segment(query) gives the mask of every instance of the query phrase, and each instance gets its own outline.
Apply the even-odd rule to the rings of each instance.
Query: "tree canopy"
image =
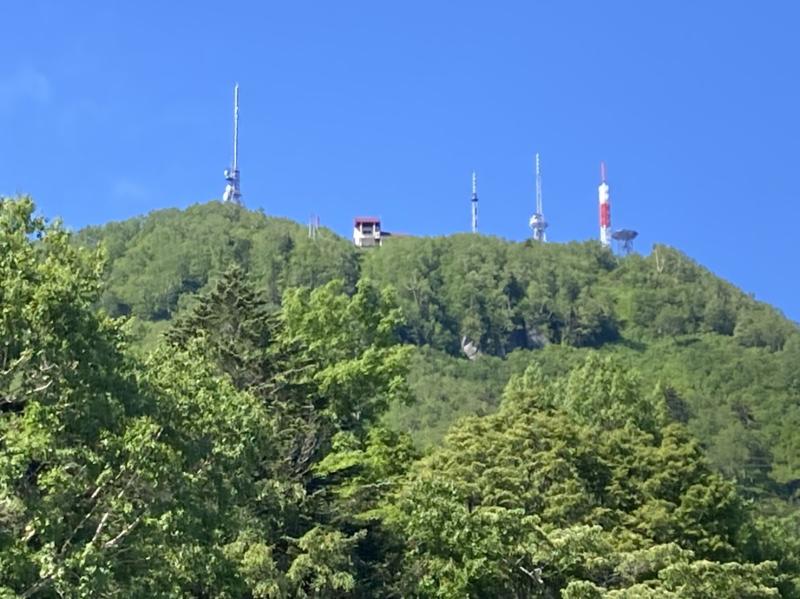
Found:
[[[207,292],[233,263],[241,270],[240,277],[261,290],[265,308],[276,308],[284,291],[298,285],[316,289],[337,279],[344,293],[353,293],[361,278],[381,289],[391,287],[403,318],[399,340],[416,346],[409,380],[415,403],[394,403],[385,417],[386,425],[411,434],[421,448],[437,443],[459,416],[494,412],[508,378],[534,361],[552,374],[561,370],[560,361],[575,365],[589,348],[617,356],[651,383],[661,382],[664,390],[682,410],[690,430],[703,441],[714,466],[756,494],[791,494],[799,479],[795,426],[800,420],[796,366],[800,344],[798,328],[772,308],[754,300],[672,248],[657,245],[648,256],[617,257],[595,242],[559,244],[517,243],[480,235],[390,239],[376,251],[360,251],[325,229],[314,241],[295,223],[215,202],[179,210],[157,211],[145,217],[80,231],[73,241],[80,246],[103,245],[108,255],[100,304],[111,316],[134,315],[129,326],[138,348],[153,349],[161,333],[190,309],[197,294]],[[477,360],[464,364],[464,346],[477,350]]]
[[[680,423],[670,422],[666,405],[645,395],[637,381],[612,362],[590,356],[583,365],[562,379],[548,381],[535,367],[510,381],[502,407],[496,415],[469,418],[451,429],[443,446],[413,466],[397,493],[387,502],[386,519],[407,546],[399,583],[400,594],[436,597],[779,597],[782,579],[776,561],[749,561],[755,554],[742,540],[754,519],[732,484],[713,472],[699,445]]]
[[[496,597],[633,598],[800,597],[800,436],[800,337],[796,325],[722,281],[675,250],[658,245],[648,257],[617,258],[597,244],[518,244],[480,236],[391,240],[377,250],[362,253],[327,231],[310,241],[299,226],[236,207],[211,203],[73,233],[37,215],[29,197],[0,200],[0,597]]]
[[[346,433],[367,444],[367,431],[394,398],[404,399],[406,351],[394,338],[398,315],[390,294],[361,281],[351,297],[335,282],[314,291],[298,289],[287,296],[281,309],[271,308],[267,293],[254,290],[234,267],[176,323],[162,344],[144,360],[129,353],[124,321],[112,320],[94,307],[102,293],[100,253],[74,247],[64,229],[33,216],[33,204],[27,199],[0,204],[2,305],[0,385],[0,593],[13,596],[245,596],[274,597],[330,595],[354,589],[353,552],[368,531],[340,530],[321,489],[331,486],[314,469],[323,457],[334,455],[333,437]]]

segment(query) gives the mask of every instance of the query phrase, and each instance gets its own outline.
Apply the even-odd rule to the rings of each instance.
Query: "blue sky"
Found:
[[[800,2],[578,1],[228,2],[72,2],[31,0],[3,6],[3,63],[0,74],[0,193],[32,193],[42,212],[76,227],[219,198],[224,188],[222,172],[230,160],[232,85],[241,82],[241,186],[246,205],[305,222],[311,213],[345,236],[355,214],[380,215],[386,229],[422,235],[445,234],[469,229],[470,171],[478,170],[481,232],[524,239],[534,200],[533,153],[542,153],[544,206],[553,242],[596,237],[598,163],[608,161],[613,226],[639,229],[638,249],[646,252],[655,241],[675,246],[727,279],[800,321],[797,230],[800,219],[800,35]]]

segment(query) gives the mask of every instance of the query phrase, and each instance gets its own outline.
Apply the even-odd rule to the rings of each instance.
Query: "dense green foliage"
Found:
[[[548,380],[534,367],[510,381],[501,410],[495,415],[467,420],[450,430],[445,445],[415,465],[387,509],[387,520],[406,542],[400,586],[404,594],[446,597],[624,597],[778,597],[780,585],[790,595],[797,591],[775,562],[749,562],[763,556],[747,544],[754,520],[730,483],[711,471],[700,449],[681,424],[671,422],[664,398],[643,394],[637,380],[615,363],[592,356],[562,379]]]
[[[752,299],[669,247],[657,246],[649,256],[616,257],[596,243],[547,244],[515,243],[484,236],[460,235],[444,238],[392,238],[379,251],[361,252],[326,231],[315,243],[309,240],[300,226],[212,202],[182,212],[171,210],[79,233],[78,243],[104,242],[110,257],[102,304],[112,316],[130,312],[138,317],[132,325],[143,346],[152,347],[168,322],[157,320],[185,310],[195,290],[206,288],[234,261],[256,286],[267,291],[267,302],[274,307],[285,288],[298,285],[314,287],[339,277],[349,293],[361,276],[394,289],[404,319],[401,340],[422,347],[411,362],[410,382],[416,401],[414,406],[393,405],[385,421],[397,430],[411,433],[421,448],[439,442],[451,424],[464,415],[494,412],[507,379],[534,361],[551,374],[564,373],[563,364],[579,363],[588,347],[615,355],[640,371],[649,384],[660,383],[683,408],[689,428],[704,442],[713,465],[754,493],[792,494],[800,477],[800,447],[794,432],[800,422],[800,332],[775,310]],[[470,342],[481,352],[478,360],[466,363],[460,347]]]
[[[539,350],[517,350],[503,360],[485,355],[472,362],[456,359],[430,349],[421,350],[411,364],[410,385],[419,402],[412,407],[392,406],[386,420],[395,428],[409,432],[422,448],[438,443],[451,423],[463,416],[489,413],[499,405],[502,387],[512,374],[521,373],[531,363],[537,364],[549,375],[565,374],[592,352],[611,356],[640,373],[647,384],[653,387],[658,383],[676,414],[705,446],[707,455],[717,469],[737,481],[750,496],[773,494],[789,497],[796,493],[800,479],[800,449],[797,432],[800,415],[800,390],[798,386],[799,338],[794,335],[782,351],[742,346],[734,338],[707,333],[632,344],[612,344],[596,349],[551,345]]]
[[[462,415],[488,413],[496,409],[502,388],[510,375],[535,360],[554,373],[562,359],[574,363],[583,355],[568,348],[594,348],[619,355],[652,383],[662,381],[685,405],[690,428],[706,445],[715,466],[754,490],[774,491],[776,484],[791,492],[800,476],[795,430],[800,422],[800,384],[795,365],[800,357],[799,329],[771,308],[753,300],[672,249],[658,245],[648,257],[617,258],[595,243],[549,244],[516,244],[489,237],[460,234],[449,238],[393,239],[378,251],[359,253],[349,244],[325,231],[317,241],[308,240],[302,227],[214,202],[180,211],[168,209],[143,218],[81,231],[76,240],[83,245],[102,241],[110,257],[101,304],[111,315],[134,314],[133,329],[144,347],[153,347],[168,319],[186,309],[196,291],[206,289],[232,262],[239,265],[252,283],[265,291],[268,304],[276,307],[284,290],[297,285],[315,287],[339,278],[350,293],[361,276],[394,289],[405,319],[401,339],[426,348],[412,360],[411,383],[417,401],[414,407],[393,406],[386,421],[396,429],[411,432],[423,448],[440,440],[450,425]],[[471,365],[460,359],[462,343],[472,343],[482,354]]]
[[[389,240],[380,251],[360,253],[346,241],[323,229],[317,240],[310,240],[300,225],[214,202],[181,210],[162,210],[141,218],[82,230],[75,238],[79,245],[92,246],[102,242],[108,254],[109,268],[101,305],[113,316],[131,314],[148,321],[169,318],[181,310],[183,298],[204,288],[233,262],[239,265],[258,286],[266,290],[268,300],[276,306],[285,288],[301,286],[316,287],[337,278],[351,291],[360,275],[396,289],[406,322],[403,338],[417,345],[428,345],[458,356],[463,339],[471,340],[484,353],[502,356],[517,348],[537,348],[554,342],[577,347],[595,347],[621,339],[641,341],[709,332],[732,337],[742,346],[781,350],[798,329],[769,307],[755,301],[669,247],[657,246],[649,257],[633,255],[621,260],[595,242],[562,244],[511,243],[491,236],[460,235],[444,238],[402,238]]]
[[[340,530],[332,514],[334,501],[319,491],[329,485],[315,473],[315,464],[332,453],[332,439],[343,434],[367,441],[367,431],[392,399],[405,399],[406,350],[393,339],[400,315],[390,295],[362,281],[351,297],[333,283],[314,291],[300,289],[288,294],[279,313],[268,309],[268,300],[242,280],[239,269],[229,271],[144,362],[128,353],[124,325],[97,312],[101,266],[96,254],[74,247],[63,230],[33,217],[30,200],[4,201],[0,207],[2,317],[0,333],[0,595],[43,596],[257,596],[262,597],[331,595],[353,589],[353,549],[368,531]]]
[[[578,347],[596,347],[620,339],[643,341],[658,338],[710,332],[735,337],[740,344],[779,350],[797,329],[769,307],[759,304],[670,248],[658,245],[649,257],[634,255],[620,260],[596,243],[540,244],[529,242],[517,244],[490,237],[459,235],[446,238],[402,239],[388,243],[378,252],[371,252],[364,260],[363,273],[371,279],[395,286],[409,322],[407,334],[409,340],[456,354],[464,337],[476,343],[483,352],[501,356],[516,348],[535,348],[552,342]]]
[[[633,598],[800,597],[800,516],[795,503],[800,471],[800,337],[797,327],[671,249],[659,246],[647,257],[617,258],[596,244],[517,244],[479,236],[392,240],[379,250],[361,253],[328,232],[311,242],[301,227],[232,206],[210,203],[71,234],[34,216],[30,199],[0,202],[0,597],[498,597]],[[479,350],[472,361],[461,355],[466,343]]]
[[[108,255],[108,285],[104,288],[101,304],[111,316],[131,314],[141,319],[155,321],[171,318],[179,310],[181,298],[205,288],[211,279],[235,263],[245,269],[265,292],[271,305],[279,304],[283,291],[289,287],[306,286],[315,287],[335,279],[342,280],[348,290],[352,290],[358,277],[355,256],[349,244],[323,229],[312,244],[304,228],[290,221],[268,218],[262,213],[241,210],[234,206],[213,202],[193,206],[184,211],[173,209],[157,211],[145,217],[81,230],[75,238],[79,245],[93,246],[102,241]]]

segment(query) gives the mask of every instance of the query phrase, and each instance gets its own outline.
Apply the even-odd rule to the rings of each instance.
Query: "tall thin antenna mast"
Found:
[[[240,176],[238,164],[238,138],[239,116],[239,86],[236,82],[234,89],[234,113],[233,152],[233,160],[231,169],[226,169],[224,173],[226,181],[227,181],[223,198],[223,202],[228,203],[234,203],[238,205],[242,205],[240,186]]]
[[[542,197],[542,181],[540,165],[540,157],[538,153],[536,155],[536,214],[543,214]]]
[[[471,217],[472,215],[471,227],[472,233],[477,233],[478,225],[478,206],[477,183],[476,173],[473,170],[472,177],[472,185],[471,208]]]
[[[531,218],[529,223],[533,233],[533,239],[542,242],[546,242],[546,231],[548,224],[543,215],[542,184],[540,161],[540,155],[536,152],[535,159],[536,181],[536,211]]]
[[[312,214],[310,217],[308,224],[308,235],[310,239],[315,240],[317,239],[320,222],[320,216]]]
[[[609,186],[607,180],[606,164],[602,160],[600,165],[601,171],[601,181],[598,190],[599,220],[600,232],[600,241],[603,246],[610,247],[611,243],[611,212]]]
[[[238,172],[238,139],[239,117],[239,86],[237,82],[234,89],[234,128],[233,151],[233,168],[234,172]]]

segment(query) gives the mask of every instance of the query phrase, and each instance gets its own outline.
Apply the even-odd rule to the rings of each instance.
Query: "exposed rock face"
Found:
[[[461,346],[462,350],[469,360],[473,360],[477,358],[480,354],[477,344],[470,340],[466,337],[462,337]]]

